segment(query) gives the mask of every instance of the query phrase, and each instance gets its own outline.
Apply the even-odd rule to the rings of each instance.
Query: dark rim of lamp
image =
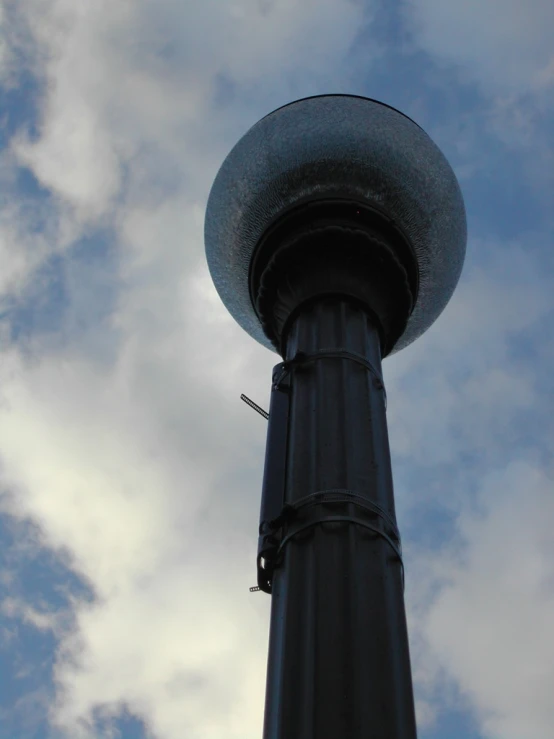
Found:
[[[310,100],[314,100],[322,98],[345,98],[345,97],[357,99],[377,104],[392,111],[401,115],[423,131],[424,130],[416,121],[406,114],[393,106],[373,98],[353,94],[335,93],[328,93],[324,94],[307,96],[285,104],[275,109],[259,120],[267,118],[284,109],[302,102]]]

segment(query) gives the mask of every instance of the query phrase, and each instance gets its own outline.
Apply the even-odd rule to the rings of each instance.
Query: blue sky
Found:
[[[436,324],[418,342],[384,361],[398,516],[406,558],[406,592],[420,739],[547,739],[552,735],[554,676],[554,462],[553,216],[554,174],[554,6],[550,0],[471,0],[456,4],[435,0],[239,0],[235,2],[6,0],[0,3],[0,188],[0,739],[248,739],[261,736],[270,598],[247,592],[255,580],[254,564],[265,437],[264,421],[238,401],[242,391],[266,407],[275,355],[250,340],[229,317],[211,285],[203,253],[203,220],[207,194],[220,163],[238,138],[267,111],[301,96],[342,91],[380,99],[413,117],[441,147],[458,175],[468,211],[469,238],[465,270],[453,299]]]

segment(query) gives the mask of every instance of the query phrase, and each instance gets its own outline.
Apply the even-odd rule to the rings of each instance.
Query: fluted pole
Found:
[[[287,541],[273,579],[264,739],[415,739],[416,729],[404,601],[402,564],[395,550],[395,514],[384,388],[380,381],[381,357],[379,335],[368,313],[357,302],[328,297],[300,310],[287,336],[285,360],[330,350],[290,371],[285,473],[285,503],[294,504],[319,491],[332,503],[312,506],[312,517],[356,518],[358,522],[329,520],[310,525]]]

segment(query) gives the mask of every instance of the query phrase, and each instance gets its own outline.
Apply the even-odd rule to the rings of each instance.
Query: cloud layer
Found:
[[[89,589],[67,593],[64,606],[38,602],[29,591],[3,599],[2,612],[8,622],[24,621],[57,640],[49,721],[65,737],[89,739],[125,710],[141,718],[156,739],[252,738],[261,735],[269,600],[250,594],[265,436],[264,422],[238,402],[241,391],[267,406],[270,370],[278,358],[244,336],[219,303],[203,261],[202,230],[205,199],[218,166],[238,136],[262,115],[292,98],[337,89],[370,95],[388,40],[379,30],[384,8],[345,0],[182,4],[174,0],[157,3],[22,0],[4,4],[0,67],[5,91],[33,79],[34,112],[12,125],[2,154],[4,199],[0,227],[3,362],[0,371],[0,467],[5,515],[32,523],[41,551],[51,550]],[[457,701],[476,718],[484,739],[543,739],[553,722],[549,696],[554,686],[547,632],[554,608],[553,537],[546,523],[551,517],[553,427],[545,396],[554,347],[543,330],[551,318],[552,279],[547,268],[546,225],[502,241],[491,223],[487,235],[472,233],[464,281],[436,327],[409,349],[385,362],[399,513],[408,553],[408,599],[421,725],[429,725]],[[409,8],[402,21],[411,44],[392,48],[410,65],[422,48],[443,74],[445,61],[480,92],[494,90],[495,106],[508,99],[512,114],[522,92],[531,90],[536,110],[548,85],[551,61],[546,29],[552,23],[550,4],[533,3],[522,22],[520,2],[487,19],[474,6],[447,7],[430,1]],[[482,139],[478,130],[466,141],[466,189],[479,186]],[[486,132],[517,157],[527,154],[533,135],[518,143],[502,123]],[[435,540],[433,526],[439,517],[448,523]],[[16,588],[8,566],[3,575],[7,590]]]

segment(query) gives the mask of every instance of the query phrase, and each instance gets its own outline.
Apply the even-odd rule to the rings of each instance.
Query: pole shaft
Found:
[[[368,529],[349,522],[320,523],[293,538],[285,547],[283,562],[274,572],[264,728],[264,739],[416,739],[416,730],[401,565],[386,540]],[[322,358],[293,373],[291,379],[285,481],[285,502],[293,503],[311,493],[337,488],[350,490],[374,502],[395,518],[394,502],[384,394],[367,368],[346,358]],[[326,298],[300,311],[289,331],[285,359],[291,359],[299,352],[310,354],[322,350],[346,350],[363,356],[381,374],[380,337],[368,314],[357,303],[339,298]],[[355,515],[354,505],[346,503],[346,515]]]

